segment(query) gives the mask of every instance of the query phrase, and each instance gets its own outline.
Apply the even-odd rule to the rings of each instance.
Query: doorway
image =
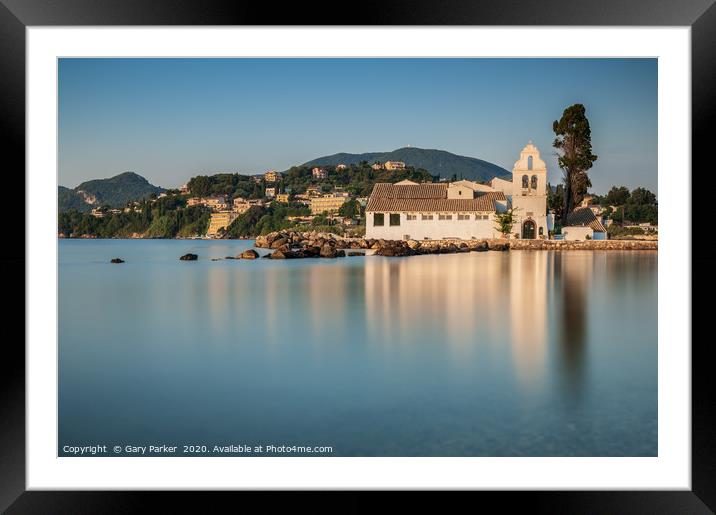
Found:
[[[535,228],[536,230],[535,222],[531,220],[527,220],[523,223],[522,230],[522,239],[535,239]]]

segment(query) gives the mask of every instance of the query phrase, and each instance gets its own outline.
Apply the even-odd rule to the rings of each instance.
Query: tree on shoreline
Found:
[[[581,104],[575,104],[565,109],[561,118],[553,122],[553,129],[556,135],[553,145],[561,154],[558,158],[558,163],[564,174],[564,207],[563,216],[568,216],[581,201],[591,185],[587,172],[592,166],[598,157],[592,153],[590,125],[585,113],[585,107]]]
[[[507,211],[500,213],[495,213],[495,219],[499,232],[502,233],[505,238],[507,238],[511,232],[514,224],[514,214],[515,208],[510,207]]]

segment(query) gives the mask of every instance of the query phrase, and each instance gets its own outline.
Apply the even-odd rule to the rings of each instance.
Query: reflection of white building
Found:
[[[509,287],[510,310],[509,314],[512,350],[512,355],[518,379],[524,384],[532,384],[541,379],[544,372],[545,363],[547,323],[547,283],[552,281],[553,256],[546,252],[510,252]]]
[[[379,183],[374,186],[366,208],[366,238],[395,240],[410,239],[423,239],[436,240],[450,238],[465,239],[497,238],[502,236],[495,219],[495,215],[505,211],[510,207],[514,208],[513,237],[527,239],[548,238],[548,232],[552,227],[551,215],[547,215],[547,171],[545,162],[541,160],[539,151],[531,142],[521,151],[520,158],[513,168],[511,181],[495,178],[489,186],[465,180],[448,183],[426,183],[420,184],[406,180],[395,184]]]
[[[364,269],[366,322],[370,341],[391,344],[395,342],[405,345],[425,338],[426,331],[431,331],[458,356],[473,352],[483,352],[486,359],[501,359],[500,347],[506,344],[506,356],[513,362],[517,383],[528,388],[537,385],[544,379],[547,363],[548,299],[548,284],[552,284],[554,262],[553,254],[545,252],[514,252],[422,256],[418,259],[393,260],[389,259],[366,259]],[[425,314],[430,312],[430,324],[426,323]],[[507,330],[510,338],[503,338]]]

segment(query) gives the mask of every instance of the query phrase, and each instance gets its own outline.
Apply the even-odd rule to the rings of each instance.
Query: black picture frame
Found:
[[[297,3],[284,4],[279,8],[270,3],[173,0],[0,0],[0,122],[6,170],[3,178],[10,181],[14,197],[21,191],[27,199],[24,180],[25,156],[25,28],[29,26],[120,25],[342,25],[347,21],[359,25],[409,25],[690,26],[692,42],[692,169],[714,174],[710,132],[716,121],[716,7],[713,0],[620,1],[616,0],[555,0],[508,2],[503,0],[438,2],[422,0],[391,2],[365,1],[351,5],[334,2],[328,5]],[[24,226],[21,232],[14,213],[13,242],[0,250],[1,263],[17,294],[7,295],[3,318],[7,329],[13,325],[23,327],[13,337],[6,329],[0,367],[0,508],[9,513],[98,513],[139,511],[149,500],[160,500],[166,513],[174,501],[185,510],[206,511],[207,503],[216,501],[206,493],[175,492],[169,500],[167,493],[25,491],[25,356],[24,339],[25,289],[24,278],[17,271],[25,268]],[[534,513],[713,513],[716,509],[716,431],[713,423],[716,404],[708,350],[712,337],[670,344],[692,345],[692,491],[484,492],[469,493],[508,506],[520,505]],[[705,273],[693,287],[692,316],[694,330],[710,318],[705,311],[711,303],[696,301],[714,291],[714,274]],[[691,245],[693,273],[716,263],[714,238],[692,245],[687,233],[683,244]],[[325,505],[339,511],[371,507],[376,501],[370,494],[351,493]],[[663,216],[692,216],[693,238],[699,235],[695,223],[709,219],[708,204],[691,204],[691,191],[684,191],[684,213]],[[219,495],[230,501],[238,495],[266,502],[267,493],[225,492]],[[308,501],[313,510],[318,506],[300,493],[291,493],[286,500],[294,506]],[[22,233],[23,245],[16,244],[17,235]]]

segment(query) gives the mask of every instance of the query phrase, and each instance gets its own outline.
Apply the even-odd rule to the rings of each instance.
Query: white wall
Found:
[[[582,241],[587,239],[586,236],[588,235],[593,239],[594,232],[592,228],[587,226],[568,226],[562,228],[562,233],[564,236],[564,240],[577,241]]]
[[[400,226],[389,226],[389,213],[385,213],[384,226],[373,226],[373,213],[369,211],[366,215],[366,238],[395,240],[412,239],[416,240],[431,239],[437,240],[447,238],[471,239],[496,238],[501,237],[494,220],[494,213],[488,214],[488,220],[475,220],[475,214],[470,214],[470,220],[458,220],[457,213],[452,213],[452,220],[438,220],[438,213],[433,213],[433,220],[422,220],[419,213],[416,220],[407,220],[407,213],[400,213]]]

